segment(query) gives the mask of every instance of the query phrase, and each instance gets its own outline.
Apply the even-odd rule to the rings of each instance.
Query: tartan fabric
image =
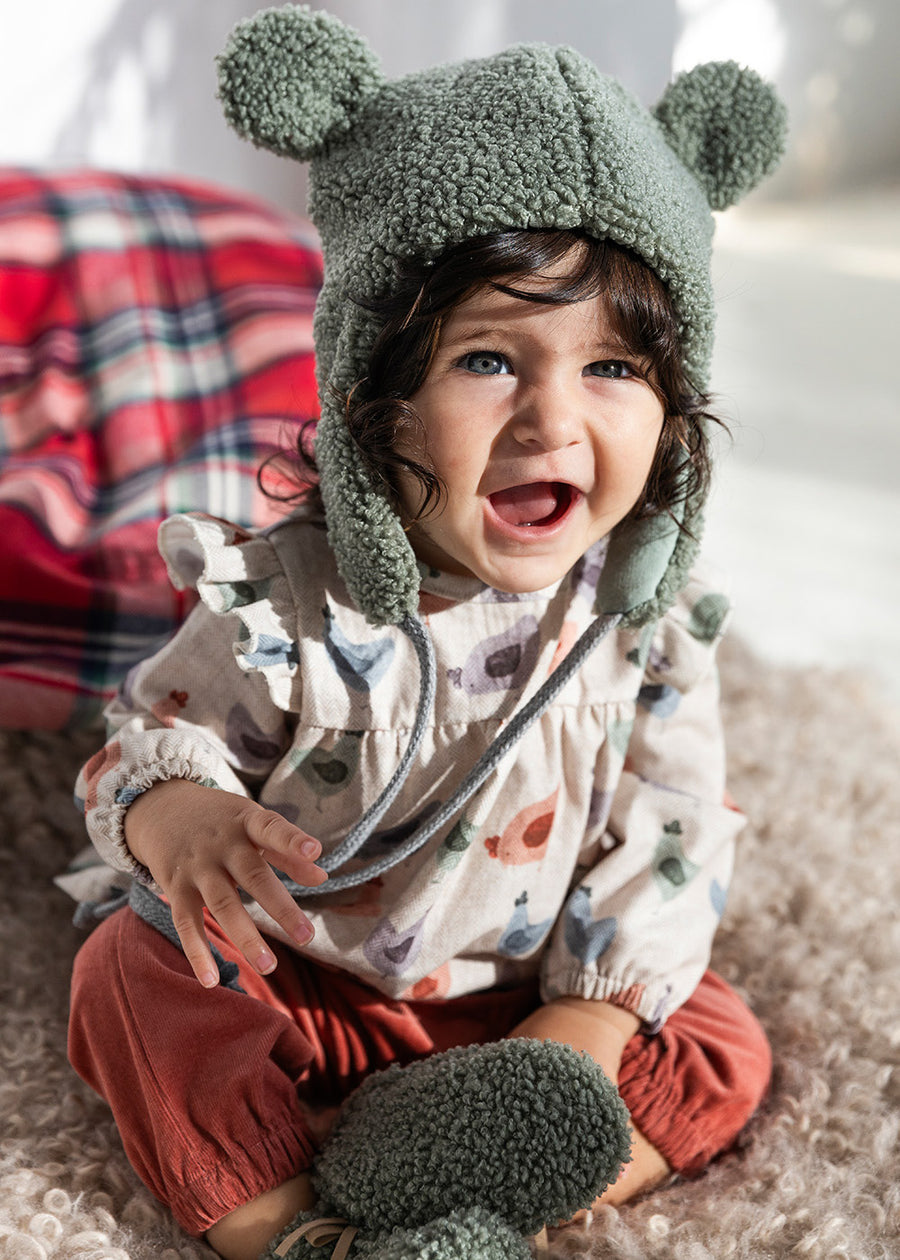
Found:
[[[246,196],[197,183],[87,172],[52,175],[0,170],[0,727],[61,729],[93,721],[129,668],[163,643],[186,615],[185,597],[172,591],[156,547],[156,526],[168,514],[197,508],[245,525],[267,525],[283,511],[259,492],[256,471],[264,456],[291,442],[291,428],[317,414],[311,316],[321,277],[320,255],[309,226]]]

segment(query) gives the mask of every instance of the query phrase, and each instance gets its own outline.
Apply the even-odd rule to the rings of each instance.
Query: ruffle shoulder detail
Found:
[[[192,513],[171,516],[160,525],[158,543],[173,585],[178,589],[194,589],[207,608],[217,616],[235,616],[239,630],[233,646],[237,666],[246,673],[259,672],[264,677],[273,703],[283,711],[299,711],[300,693],[298,618],[290,586],[276,549],[268,537],[206,514]]]
[[[716,650],[730,620],[731,604],[727,578],[717,568],[700,560],[692,570],[686,583],[672,607],[657,624],[650,644],[646,665],[646,684],[687,694],[707,676],[714,666]]]

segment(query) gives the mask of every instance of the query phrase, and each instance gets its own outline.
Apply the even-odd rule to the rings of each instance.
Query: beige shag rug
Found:
[[[552,1255],[651,1260],[798,1260],[898,1260],[900,1248],[900,736],[866,684],[842,674],[764,668],[739,647],[730,647],[723,663],[733,793],[751,818],[714,959],[718,969],[748,997],[768,1029],[777,1069],[772,1094],[738,1149],[692,1183],[676,1183],[623,1210],[599,1212],[589,1231],[556,1235]],[[127,1167],[106,1107],[73,1076],[64,1055],[69,970],[80,936],[70,925],[72,904],[50,881],[84,841],[70,798],[72,775],[97,740],[0,733],[0,898],[0,1256],[5,1260],[208,1260],[212,1252],[180,1233]]]

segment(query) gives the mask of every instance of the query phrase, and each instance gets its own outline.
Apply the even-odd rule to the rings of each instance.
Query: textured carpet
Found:
[[[769,1031],[777,1063],[772,1095],[737,1150],[692,1183],[674,1184],[625,1209],[598,1213],[589,1231],[557,1234],[552,1255],[678,1260],[833,1258],[868,1260],[900,1258],[900,790],[898,725],[861,680],[824,672],[765,669],[733,645],[722,660],[733,793],[751,818],[714,959],[717,968],[748,997]],[[0,1256],[5,1260],[176,1260],[205,1260],[213,1253],[180,1233],[129,1171],[105,1105],[78,1082],[67,1066],[64,1049],[68,975],[79,935],[70,925],[71,902],[49,882],[84,841],[70,799],[72,776],[96,740],[0,733],[0,923]]]

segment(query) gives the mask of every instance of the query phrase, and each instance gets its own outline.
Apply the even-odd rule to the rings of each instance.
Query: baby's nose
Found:
[[[577,443],[581,438],[583,429],[576,404],[566,396],[565,391],[548,388],[530,390],[520,400],[511,421],[511,430],[516,440],[522,445],[548,450],[556,450]]]

